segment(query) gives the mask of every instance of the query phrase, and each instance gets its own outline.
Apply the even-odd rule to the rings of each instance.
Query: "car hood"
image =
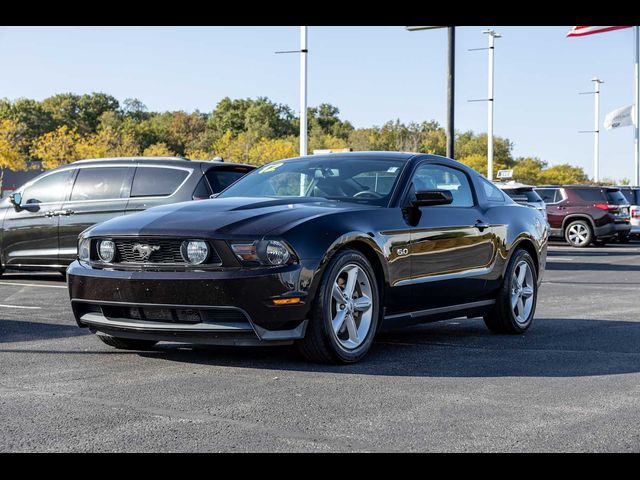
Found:
[[[379,208],[355,203],[331,201],[325,199],[309,197],[293,198],[255,198],[233,197],[177,203],[151,208],[142,212],[118,217],[97,225],[88,231],[90,236],[153,236],[158,235],[183,237],[188,236],[205,238],[214,236],[221,239],[239,237],[261,237],[275,231],[280,234],[293,226],[315,217],[332,214],[348,210]]]

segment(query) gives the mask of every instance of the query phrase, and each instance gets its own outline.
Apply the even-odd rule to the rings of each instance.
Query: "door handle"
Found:
[[[63,215],[67,216],[71,215],[75,213],[76,212],[70,209],[65,209],[67,210],[63,210],[59,211],[59,215]]]
[[[56,215],[56,212],[54,211],[48,211],[44,212],[44,214],[45,216],[50,218]]]
[[[482,221],[480,220],[478,220],[474,226],[474,227],[479,229],[481,232],[485,229],[490,227],[490,224]]]

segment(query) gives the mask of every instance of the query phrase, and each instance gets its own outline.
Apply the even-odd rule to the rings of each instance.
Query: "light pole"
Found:
[[[494,44],[495,38],[501,38],[501,35],[493,30],[489,29],[481,32],[488,35],[488,48],[480,48],[470,49],[470,51],[488,50],[488,93],[486,99],[474,100],[468,100],[471,102],[484,101],[488,101],[487,150],[487,179],[491,181],[493,177],[494,144],[493,135],[494,98]]]
[[[640,98],[640,78],[639,74],[640,48],[640,38],[639,27],[635,25],[634,29],[635,53],[634,74],[635,78],[634,85],[634,122],[635,126],[634,139],[634,186],[640,186],[640,145],[639,140],[640,118],[640,107],[639,102]]]
[[[455,138],[454,125],[455,101],[455,26],[448,26],[448,59],[447,90],[447,109],[446,132],[446,156],[450,158],[454,158],[454,142]],[[413,31],[433,29],[446,28],[442,26],[405,26],[406,31]]]
[[[307,135],[307,126],[308,122],[307,117],[307,58],[308,54],[307,39],[307,26],[300,26],[300,50],[276,51],[275,54],[296,53],[300,53],[300,156],[306,156],[308,148]]]
[[[599,124],[600,84],[605,82],[596,77],[591,80],[594,82],[594,92],[582,92],[579,94],[583,95],[594,94],[594,107],[595,111],[594,116],[594,130],[590,131],[580,131],[580,133],[594,133],[594,182],[598,183],[600,179],[599,176]]]

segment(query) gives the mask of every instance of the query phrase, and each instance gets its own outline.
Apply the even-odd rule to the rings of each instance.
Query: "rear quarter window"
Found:
[[[494,202],[505,202],[505,194],[497,187],[493,184],[486,180],[482,179],[482,183],[485,195],[488,200]]]
[[[169,196],[173,194],[190,173],[181,169],[161,167],[137,167],[131,190],[130,197],[140,197]]]
[[[580,200],[593,203],[604,202],[608,201],[604,193],[601,189],[595,188],[577,188],[573,190],[574,192]]]
[[[205,174],[214,193],[218,193],[225,189],[239,179],[251,171],[251,168],[243,168],[237,167],[233,169],[226,169],[210,168]]]

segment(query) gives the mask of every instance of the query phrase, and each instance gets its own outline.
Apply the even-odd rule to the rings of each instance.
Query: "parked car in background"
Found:
[[[547,219],[547,212],[545,203],[535,190],[534,186],[524,184],[513,181],[507,182],[495,182],[495,185],[499,188],[517,203],[531,207],[541,212],[545,219]]]
[[[590,244],[603,245],[614,240],[626,241],[631,230],[629,208],[629,203],[619,188],[583,185],[548,185],[534,188],[546,204],[548,220],[551,228],[551,236],[564,238],[571,246],[580,248],[589,246]]]
[[[0,271],[6,268],[29,270],[55,269],[63,272],[77,256],[77,236],[88,227],[112,218],[144,210],[154,206],[196,199],[208,199],[211,195],[219,192],[253,169],[253,166],[210,161],[195,161],[174,157],[135,157],[82,160],[45,172],[18,189],[0,203]]]
[[[450,318],[483,316],[487,327],[495,333],[523,334],[531,325],[546,259],[548,227],[539,211],[517,204],[485,178],[463,164],[440,156],[391,152],[358,152],[301,157],[269,163],[239,180],[214,199],[163,206],[98,224],[81,235],[78,260],[67,269],[70,298],[78,326],[91,329],[107,344],[122,349],[150,348],[159,341],[237,345],[297,343],[302,354],[312,361],[350,363],[364,358],[377,331]]]
[[[630,205],[630,222],[631,224],[630,237],[640,238],[640,187],[620,186],[621,191],[628,201]]]

